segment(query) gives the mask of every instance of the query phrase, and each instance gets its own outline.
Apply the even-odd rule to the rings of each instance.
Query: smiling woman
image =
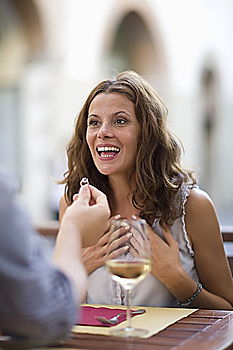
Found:
[[[233,285],[229,267],[225,254],[218,221],[212,201],[206,193],[198,188],[194,175],[182,167],[180,162],[181,148],[177,140],[168,129],[166,122],[167,109],[158,93],[137,73],[130,71],[121,73],[115,79],[102,81],[92,90],[78,115],[74,134],[68,146],[68,169],[62,182],[65,186],[65,193],[60,202],[60,219],[68,206],[72,203],[74,194],[80,190],[80,180],[84,177],[88,177],[90,182],[106,194],[110,205],[112,217],[116,218],[118,213],[124,219],[131,219],[133,215],[145,219],[151,247],[152,270],[150,274],[133,290],[132,301],[134,305],[157,306],[189,306],[202,308],[233,309]],[[89,277],[86,302],[96,304],[125,304],[125,294],[118,283],[112,280],[105,267],[105,262],[119,255],[127,260],[135,259],[134,235],[129,225],[115,230],[118,237],[114,244],[110,240],[111,230],[104,232],[101,237],[93,235],[82,250],[83,258]]]
[[[121,94],[113,92],[115,93],[100,93],[94,98],[89,107],[88,122],[86,137],[87,143],[91,152],[94,163],[100,173],[111,176],[111,178],[116,177],[117,174],[121,174],[125,172],[125,176],[129,178],[133,170],[136,160],[137,145],[140,133],[140,125],[136,117],[134,105],[128,98]]]

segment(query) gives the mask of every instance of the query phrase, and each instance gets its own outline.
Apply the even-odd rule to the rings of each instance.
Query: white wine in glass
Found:
[[[114,233],[120,228],[126,226],[131,226],[129,231],[133,235],[127,243],[129,246],[129,252],[132,254],[121,255],[113,259],[106,260],[106,264],[108,271],[112,274],[112,278],[122,286],[126,294],[127,318],[127,323],[126,327],[119,329],[110,331],[111,335],[122,337],[139,337],[145,335],[148,331],[144,329],[133,328],[131,324],[130,297],[130,292],[138,283],[142,281],[151,270],[150,249],[149,239],[148,239],[145,220],[141,219],[134,219],[130,220],[123,219],[113,220],[112,225],[112,241],[117,239],[120,237]]]
[[[112,274],[112,278],[117,282],[122,285],[125,290],[134,288],[134,286],[140,282],[151,270],[151,266],[150,259],[142,258],[136,258],[130,261],[119,259],[112,259],[107,261],[106,264],[110,273]]]

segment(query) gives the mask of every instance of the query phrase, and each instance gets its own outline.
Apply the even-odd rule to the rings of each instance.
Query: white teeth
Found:
[[[105,155],[101,155],[102,158],[109,158],[113,157],[113,155],[109,155],[107,154]]]
[[[120,148],[116,147],[97,147],[97,151],[100,152],[105,152],[112,151],[119,152],[120,150]]]

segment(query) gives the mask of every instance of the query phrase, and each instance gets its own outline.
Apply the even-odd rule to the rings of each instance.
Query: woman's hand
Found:
[[[106,260],[117,257],[119,255],[125,253],[129,250],[129,245],[128,247],[127,242],[133,235],[127,231],[131,228],[126,226],[127,227],[122,227],[113,233],[112,228],[100,238],[97,243],[88,247],[82,249],[82,258],[88,275],[98,268],[105,264]],[[114,239],[112,238],[114,234]]]
[[[151,247],[152,268],[151,272],[154,276],[168,287],[171,281],[174,281],[180,274],[183,269],[180,261],[179,250],[179,246],[172,236],[168,228],[163,230],[164,240],[159,237],[147,223],[148,235]]]
[[[147,236],[149,241],[151,257],[152,267],[151,274],[156,278],[162,282],[168,289],[173,288],[173,286],[179,283],[180,278],[184,278],[183,277],[186,273],[183,268],[180,261],[179,250],[179,246],[172,236],[168,228],[163,229],[164,240],[158,236],[150,226],[146,222],[146,226]],[[130,253],[135,257],[139,257],[138,251],[142,249],[142,246],[146,243],[142,242],[143,238],[138,232],[137,229],[132,226],[131,230],[132,236],[130,240]],[[139,218],[133,215],[133,219],[139,219]],[[145,256],[147,255],[148,247],[145,252]]]

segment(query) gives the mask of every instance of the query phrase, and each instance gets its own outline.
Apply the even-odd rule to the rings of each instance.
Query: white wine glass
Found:
[[[119,283],[125,291],[126,297],[126,327],[114,330],[110,330],[110,334],[121,337],[140,337],[148,333],[146,329],[132,328],[131,311],[130,304],[131,306],[131,291],[138,283],[142,281],[151,270],[150,247],[145,220],[141,219],[134,219],[130,220],[122,219],[116,219],[112,221],[110,244],[114,243],[114,241],[119,240],[119,236],[123,234],[124,230],[119,230],[120,228],[129,226],[128,230],[132,235],[125,244],[129,246],[129,251],[114,258],[108,259],[106,262],[107,270],[111,273],[113,280]]]

